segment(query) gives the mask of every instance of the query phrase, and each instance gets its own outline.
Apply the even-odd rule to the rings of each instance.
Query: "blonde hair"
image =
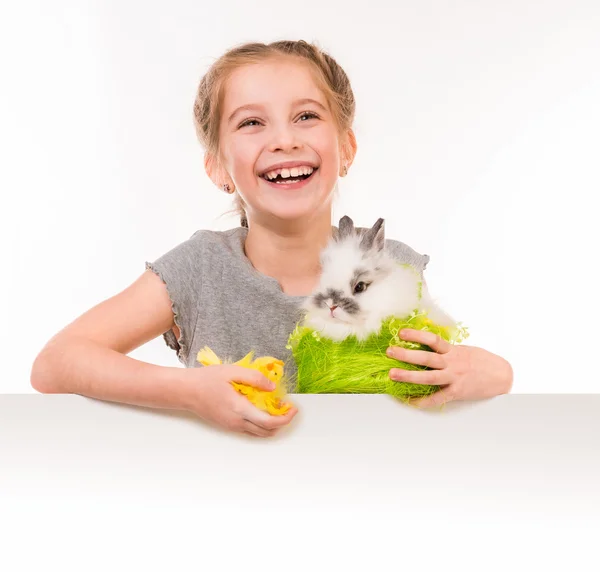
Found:
[[[240,45],[228,51],[213,63],[201,80],[197,90],[193,108],[194,122],[197,136],[204,150],[220,160],[219,133],[224,84],[231,72],[244,65],[264,62],[267,58],[286,56],[299,58],[309,63],[314,71],[317,82],[328,101],[339,132],[344,133],[353,126],[355,111],[355,100],[348,77],[340,65],[328,54],[315,45],[302,40],[297,41],[279,41],[268,44],[260,43],[248,43]],[[235,199],[235,211],[239,213],[242,226],[248,227],[244,202],[236,192]]]

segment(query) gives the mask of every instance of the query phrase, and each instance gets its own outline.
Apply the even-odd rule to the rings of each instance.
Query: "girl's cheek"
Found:
[[[230,164],[236,169],[244,169],[255,162],[256,156],[255,146],[249,141],[237,141],[232,145],[230,146],[228,155],[230,160]]]

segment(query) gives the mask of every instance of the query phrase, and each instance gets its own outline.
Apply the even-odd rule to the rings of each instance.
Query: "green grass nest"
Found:
[[[430,368],[400,361],[387,356],[386,351],[389,346],[399,346],[410,349],[433,351],[429,346],[400,339],[399,332],[406,328],[433,332],[452,344],[461,343],[469,335],[466,327],[460,324],[451,329],[437,325],[427,318],[426,314],[415,311],[406,318],[390,317],[383,321],[379,332],[370,335],[366,340],[360,341],[353,335],[339,342],[320,336],[318,332],[299,323],[289,338],[287,347],[292,353],[297,365],[297,375],[290,381],[295,385],[295,393],[366,394],[388,394],[406,402],[412,397],[426,396],[438,390],[440,386],[394,381],[389,378],[389,369],[396,368],[411,370],[426,370]]]

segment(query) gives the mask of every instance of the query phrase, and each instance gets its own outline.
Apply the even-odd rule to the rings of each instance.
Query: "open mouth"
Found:
[[[298,183],[304,182],[312,178],[317,171],[319,167],[313,167],[303,166],[303,167],[287,169],[278,169],[274,171],[267,172],[260,175],[261,178],[272,184],[281,185],[292,185]]]

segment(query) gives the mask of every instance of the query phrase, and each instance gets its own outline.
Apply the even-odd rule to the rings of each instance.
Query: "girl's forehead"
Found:
[[[238,107],[249,105],[269,105],[293,102],[304,99],[313,99],[325,106],[327,102],[324,94],[317,84],[314,71],[307,65],[287,59],[274,59],[263,62],[243,65],[232,71],[223,86],[223,112],[232,111]]]

